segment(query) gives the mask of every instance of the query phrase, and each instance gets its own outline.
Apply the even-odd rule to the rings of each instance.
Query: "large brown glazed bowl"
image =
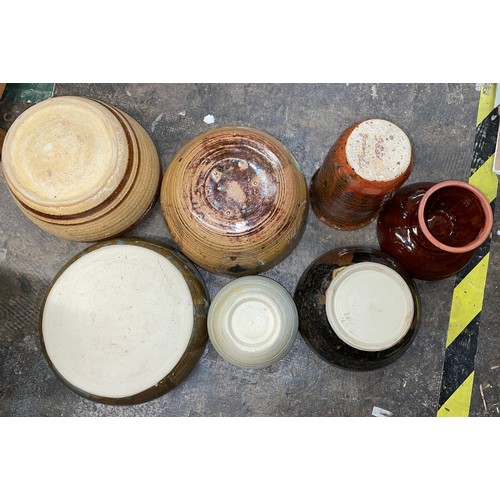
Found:
[[[27,217],[42,229],[62,238],[83,241],[101,240],[123,233],[131,228],[151,207],[158,192],[161,171],[157,151],[149,135],[134,119],[113,106],[84,97],[64,96],[48,99],[34,105],[19,116],[8,131],[2,152],[2,164],[7,184],[15,202]]]
[[[161,396],[184,380],[200,358],[208,340],[207,323],[209,295],[202,278],[194,265],[177,250],[166,244],[135,238],[111,239],[94,245],[72,258],[55,277],[47,290],[40,312],[40,334],[43,353],[50,367],[64,384],[81,396],[100,403],[119,405],[142,403]]]
[[[298,242],[304,230],[308,208],[307,185],[295,159],[283,144],[269,134],[255,129],[243,127],[224,127],[213,129],[196,137],[183,146],[174,157],[166,171],[161,188],[161,203],[163,214],[172,237],[186,255],[199,266],[211,272],[236,276],[256,274],[274,266],[291,252]]]

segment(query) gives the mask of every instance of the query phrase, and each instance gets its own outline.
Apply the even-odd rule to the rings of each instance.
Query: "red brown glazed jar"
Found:
[[[477,188],[463,181],[446,181],[438,183],[415,183],[400,189],[381,211],[378,219],[377,233],[381,249],[395,258],[417,279],[426,280],[437,280],[451,276],[465,267],[472,258],[476,250],[488,237],[492,229],[493,217],[491,207],[487,199]]]
[[[413,153],[409,138],[398,126],[386,120],[378,119],[370,119],[356,123],[344,131],[328,153],[322,165],[313,176],[310,187],[310,198],[313,209],[319,219],[334,228],[345,230],[354,230],[365,226],[375,219],[383,205],[406,180],[411,172],[413,164]]]

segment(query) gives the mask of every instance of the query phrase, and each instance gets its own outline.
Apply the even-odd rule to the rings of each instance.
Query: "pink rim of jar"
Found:
[[[464,253],[476,249],[486,240],[492,229],[493,221],[493,214],[490,204],[482,192],[475,187],[463,181],[453,181],[447,181],[439,182],[426,191],[419,205],[418,212],[418,222],[425,236],[433,245],[442,250],[453,253]],[[457,247],[446,245],[441,242],[435,237],[431,233],[428,228],[424,218],[424,212],[427,201],[435,192],[450,186],[463,188],[475,194],[483,209],[485,219],[484,226],[474,241],[465,246]]]

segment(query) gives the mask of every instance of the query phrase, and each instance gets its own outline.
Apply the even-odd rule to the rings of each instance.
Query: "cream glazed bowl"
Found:
[[[214,298],[208,314],[208,334],[213,345],[222,358],[234,365],[243,368],[263,368],[271,365],[284,357],[290,350],[296,338],[298,329],[298,315],[294,301],[285,288],[275,281],[263,276],[249,276],[238,278],[225,285]]]
[[[49,287],[42,305],[40,317],[40,330],[42,349],[49,365],[64,384],[83,397],[105,404],[134,404],[144,402],[160,396],[180,383],[188,374],[202,355],[207,340],[206,319],[209,306],[208,292],[196,268],[179,252],[170,246],[140,239],[124,238],[107,241],[91,246],[70,260],[57,275]]]

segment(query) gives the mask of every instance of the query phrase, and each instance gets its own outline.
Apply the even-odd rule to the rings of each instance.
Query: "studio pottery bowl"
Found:
[[[213,129],[196,137],[183,146],[173,158],[165,173],[161,188],[161,204],[164,217],[171,235],[183,253],[199,266],[211,272],[236,276],[255,274],[270,268],[287,256],[297,244],[304,230],[308,208],[307,188],[305,179],[294,158],[284,145],[267,133],[252,128],[238,127],[225,127]]]
[[[158,192],[160,177],[160,166],[157,151],[149,135],[134,119],[113,106],[85,97],[64,96],[47,99],[30,107],[17,118],[8,131],[2,151],[2,163],[6,181],[14,200],[24,214],[41,229],[66,239],[84,241],[102,240],[126,232],[145,214],[152,205]]]
[[[346,247],[332,250],[315,259],[301,276],[294,295],[299,315],[299,330],[306,342],[317,355],[329,363],[345,369],[363,371],[377,369],[396,361],[410,347],[419,328],[421,315],[419,293],[411,277],[396,260],[380,251],[368,248]]]
[[[40,334],[44,355],[56,375],[71,389],[80,395],[97,402],[111,404],[134,404],[144,402],[160,396],[180,383],[196,364],[202,353],[208,338],[206,324],[209,305],[208,294],[202,279],[195,267],[175,249],[167,245],[139,239],[124,238],[105,241],[89,247],[69,261],[56,276],[49,287],[42,305],[40,319]]]
[[[209,337],[216,350],[226,361],[243,368],[263,368],[269,366],[283,358],[290,350],[296,338],[298,326],[297,310],[292,298],[284,287],[275,281],[263,276],[244,276],[231,281],[220,290],[211,304],[208,317],[208,329]]]

